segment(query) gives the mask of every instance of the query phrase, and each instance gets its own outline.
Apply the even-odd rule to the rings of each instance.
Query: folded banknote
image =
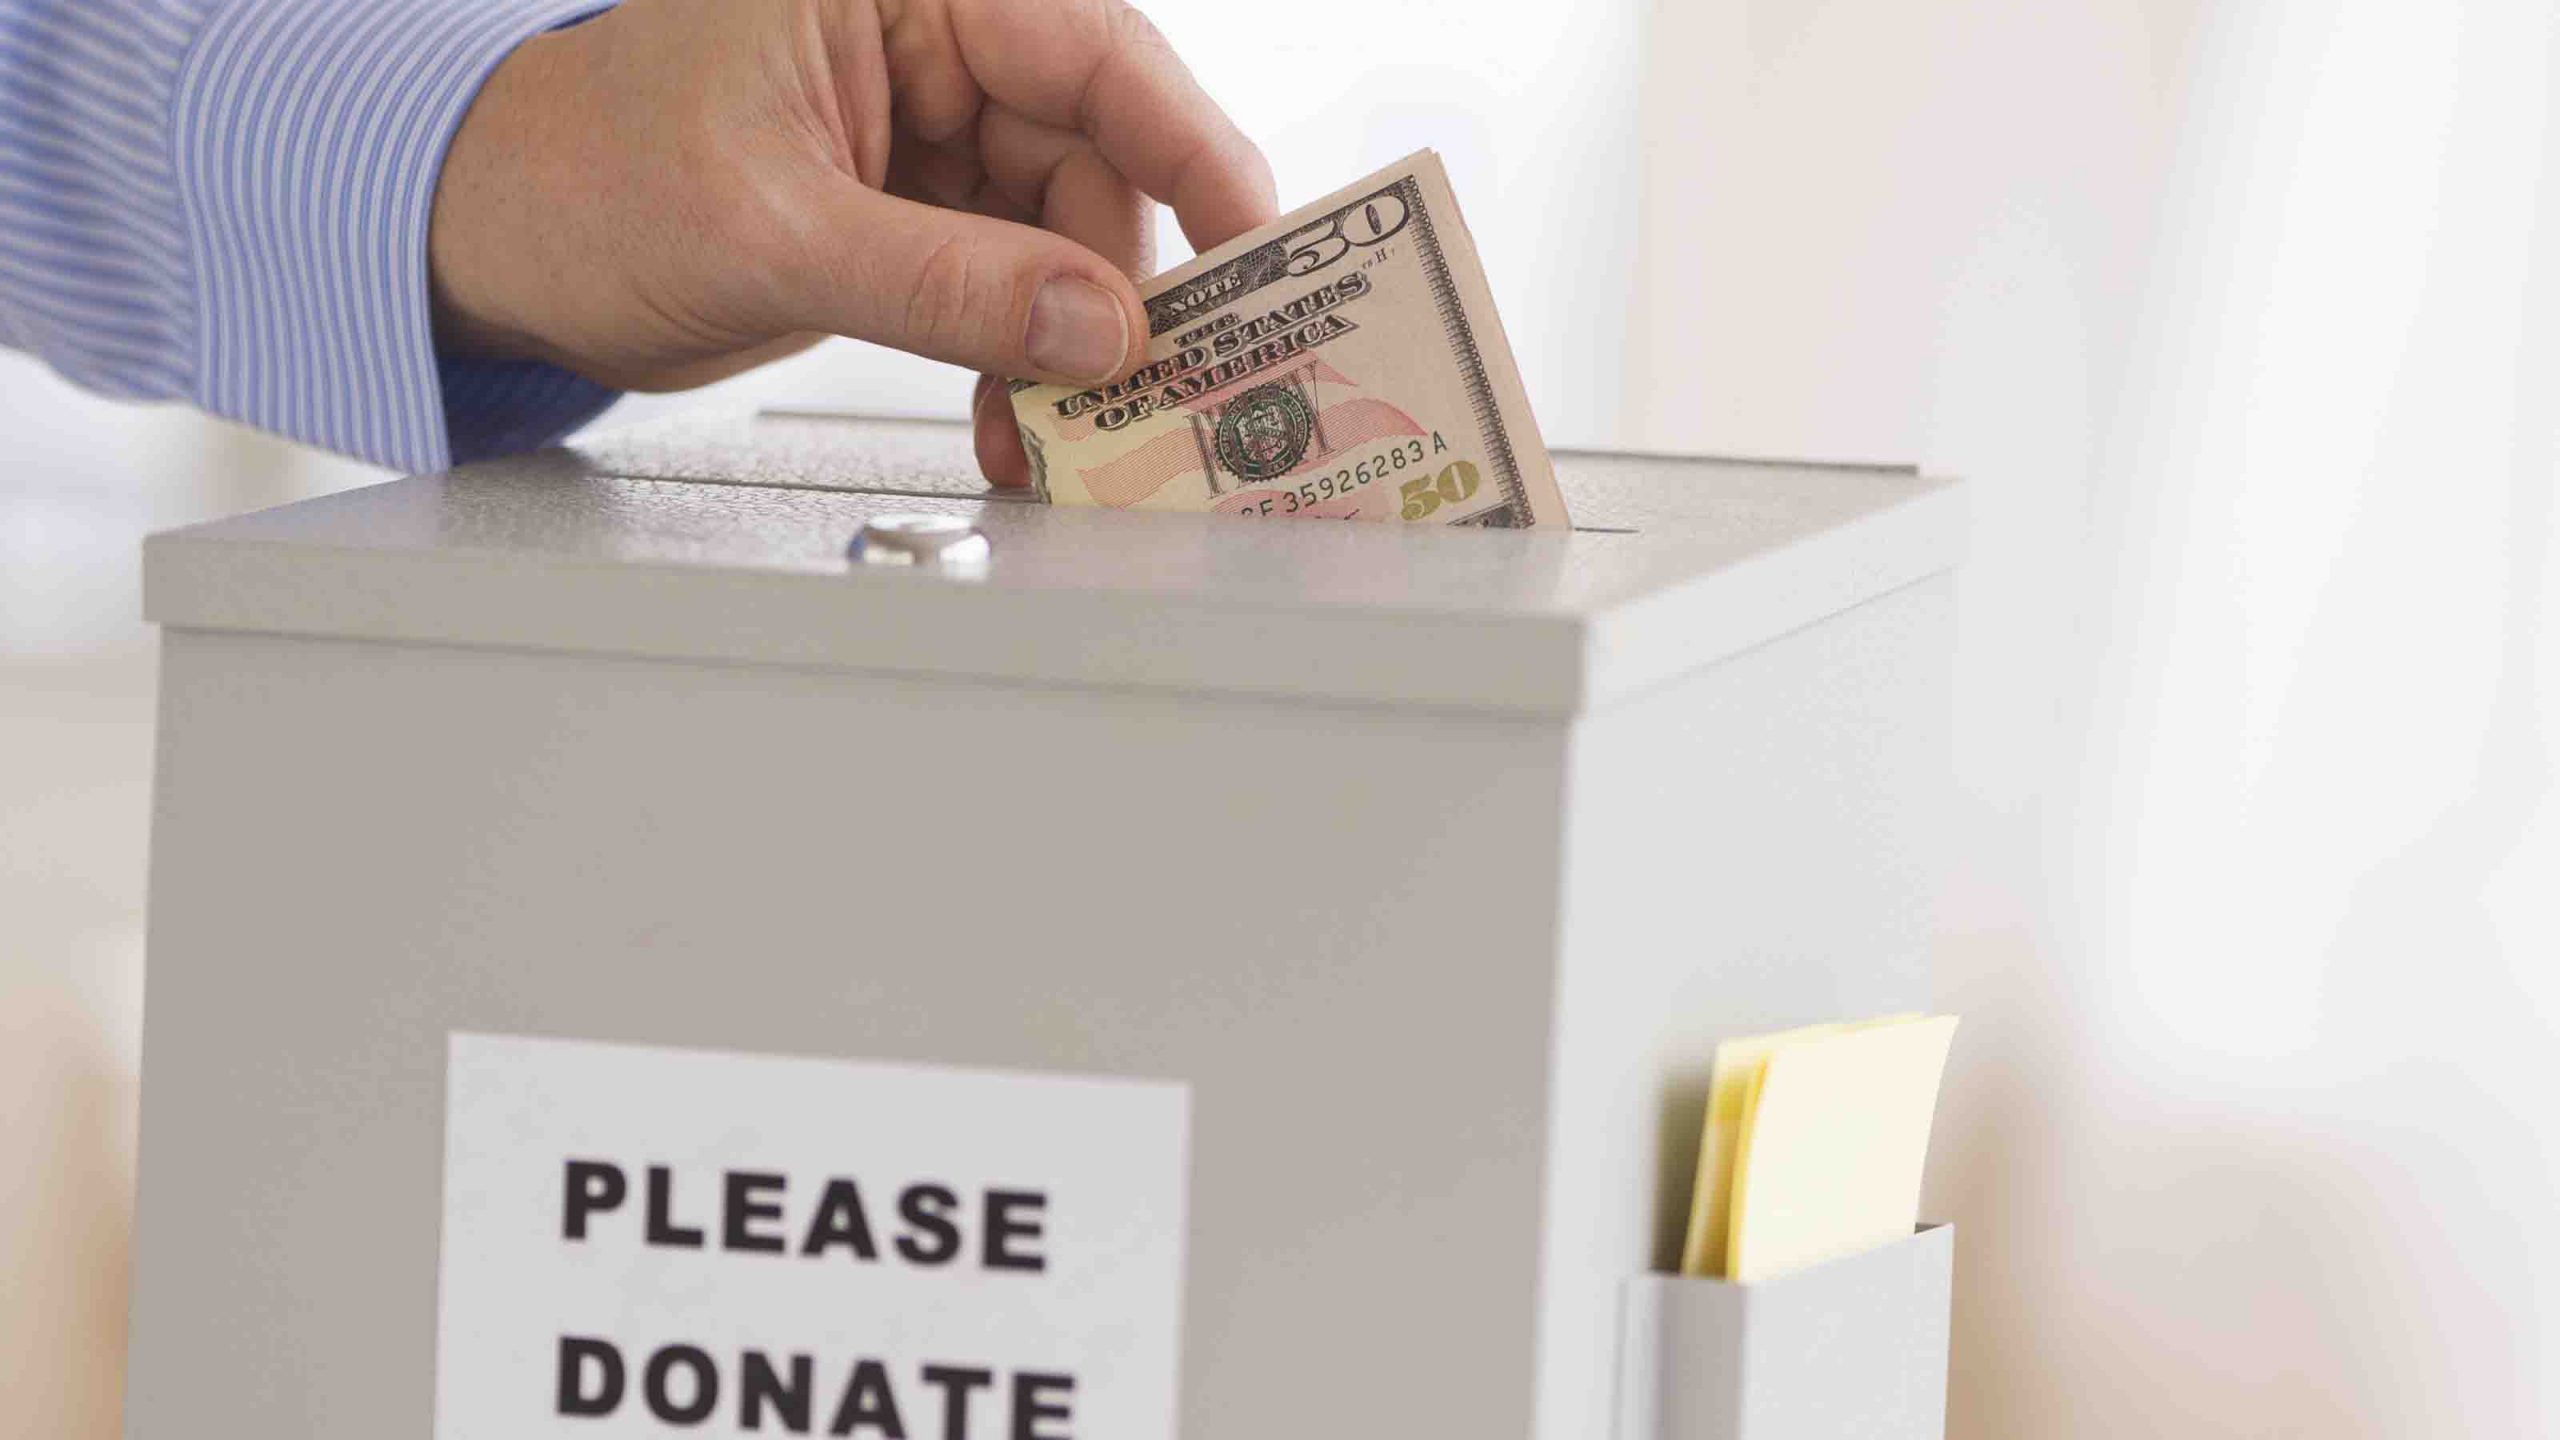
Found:
[[[1424,151],[1142,285],[1150,333],[1146,362],[1125,381],[1093,390],[1016,381],[1011,393],[1036,489],[1049,504],[1510,527],[1568,525],[1568,517],[1474,249],[1436,154]]]

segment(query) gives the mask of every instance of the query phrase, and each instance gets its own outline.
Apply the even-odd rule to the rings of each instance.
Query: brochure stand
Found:
[[[1173,1086],[1185,1109],[1128,1109],[1130,1133],[1187,1135],[1163,1434],[1222,1440],[1339,1435],[1930,1435],[1945,1328],[1945,1232],[1746,1295],[1641,1278],[1673,1253],[1714,1042],[1812,1020],[1926,1008],[1936,858],[1944,833],[1955,486],[1905,470],[1595,454],[1558,457],[1579,531],[1532,533],[1054,510],[982,490],[960,426],[769,414],[685,421],[515,462],[398,482],[154,538],[146,609],[165,628],[128,1435],[456,1439],[457,1340],[456,1255],[482,1243],[447,1184],[447,1153],[483,1155],[462,1124],[456,1036],[511,1037]],[[1767,1398],[1817,1373],[1836,1396],[1872,1395],[1882,1429],[1822,1428]],[[1027,1434],[1089,1434],[1108,1387],[1087,1376],[1075,1424],[1040,1418],[1062,1388],[1029,1374]],[[592,1434],[543,1380],[497,1398],[530,1407],[514,1435]],[[1073,1258],[1067,1196],[1043,1233],[991,1220],[990,1267],[1025,1233]],[[746,1290],[712,1280],[689,1294],[708,1324],[785,1324],[720,1310]],[[767,1117],[702,1091],[687,1100],[753,1143]],[[687,1434],[744,1434],[727,1389]],[[594,1166],[567,1174],[596,1205],[623,1194]],[[638,1234],[644,1156],[630,1156],[624,1223]],[[1834,1349],[1805,1346],[1837,1308]]]

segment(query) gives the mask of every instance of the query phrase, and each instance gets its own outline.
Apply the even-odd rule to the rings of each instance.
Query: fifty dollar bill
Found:
[[[1011,393],[1036,488],[1050,504],[1515,527],[1570,523],[1470,239],[1437,156],[1426,150],[1148,282],[1142,289],[1150,330],[1146,363],[1127,380],[1099,390],[1016,382]]]

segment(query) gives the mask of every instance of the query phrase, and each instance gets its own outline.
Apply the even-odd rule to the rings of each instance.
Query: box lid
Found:
[[[1562,714],[1595,708],[1950,567],[1961,545],[1960,495],[1953,483],[1902,469],[1559,451],[1557,469],[1579,527],[1573,532],[1500,531],[1058,509],[986,489],[960,423],[774,412],[685,418],[608,434],[570,448],[357,490],[155,536],[146,544],[145,613],[171,627],[909,672],[1016,682],[1190,690]],[[965,578],[849,564],[846,546],[868,516],[916,509],[970,515],[994,547],[984,575]]]

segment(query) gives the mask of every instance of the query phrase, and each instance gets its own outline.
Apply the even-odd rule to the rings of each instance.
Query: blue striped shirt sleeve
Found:
[[[450,139],[490,70],[524,39],[604,9],[604,0],[0,0],[0,344],[32,351],[74,382],[122,398],[188,401],[214,413],[396,468],[421,471],[550,442],[611,404],[613,392],[550,366],[440,357],[430,325],[426,240],[435,184]]]

